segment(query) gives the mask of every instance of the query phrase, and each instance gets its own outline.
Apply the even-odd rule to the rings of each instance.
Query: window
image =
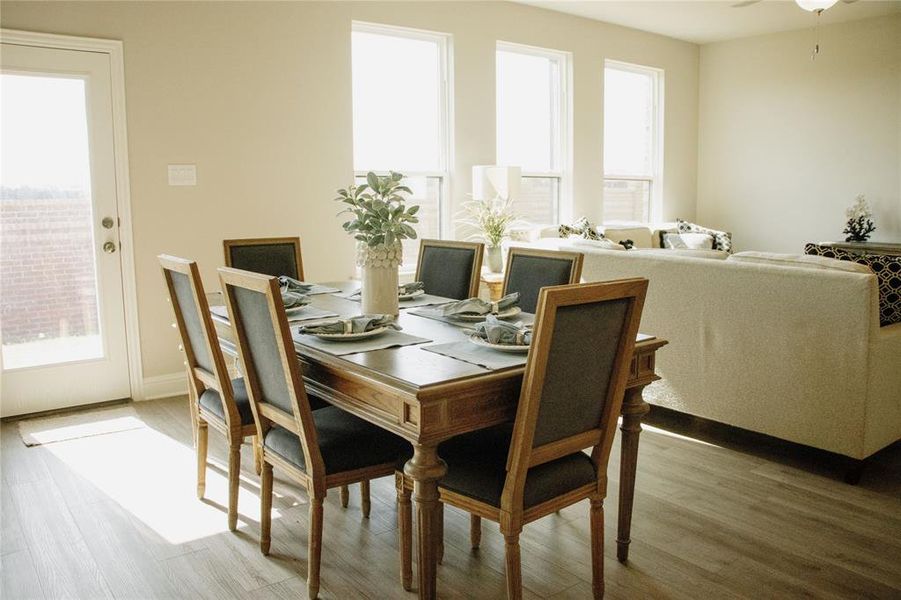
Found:
[[[447,35],[354,22],[352,34],[353,135],[354,171],[360,184],[369,170],[384,174],[391,170],[404,173],[406,185],[413,191],[411,202],[420,204],[419,222],[415,227],[420,238],[440,238],[444,226],[448,181],[449,129],[448,124]],[[417,261],[419,240],[404,240],[404,265],[409,267]]]
[[[496,57],[497,165],[521,166],[523,176],[519,195],[513,199],[515,213],[525,220],[535,223],[557,223],[562,199],[565,195],[569,141],[568,110],[568,53],[503,43],[498,43]]]
[[[659,211],[662,191],[661,181],[662,165],[662,124],[663,72],[657,69],[607,61],[605,65],[604,110],[604,221],[620,220],[648,222],[654,213]]]

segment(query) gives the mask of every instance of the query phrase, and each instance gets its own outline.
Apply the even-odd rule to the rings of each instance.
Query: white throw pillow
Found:
[[[570,245],[574,247],[587,247],[610,250],[626,250],[623,246],[617,243],[607,239],[595,240],[576,238],[570,238]]]
[[[663,248],[672,249],[707,250],[713,249],[714,239],[712,235],[705,233],[663,233]]]

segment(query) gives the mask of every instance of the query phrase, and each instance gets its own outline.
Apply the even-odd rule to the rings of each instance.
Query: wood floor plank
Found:
[[[112,593],[98,565],[94,560],[70,514],[64,501],[52,480],[14,484],[11,491],[35,568],[45,596],[52,599],[75,598],[113,598]]]

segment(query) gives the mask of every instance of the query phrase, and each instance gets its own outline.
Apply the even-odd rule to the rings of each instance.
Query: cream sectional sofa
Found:
[[[658,353],[658,371],[664,379],[646,388],[645,399],[650,403],[861,460],[901,438],[901,324],[879,328],[877,281],[866,267],[826,259],[815,260],[744,253],[725,259],[720,253],[662,250],[619,251],[597,249],[569,239],[547,238],[533,245],[573,250],[584,253],[583,281],[599,281],[638,276],[649,278],[650,284],[640,330],[666,339],[671,343]]]

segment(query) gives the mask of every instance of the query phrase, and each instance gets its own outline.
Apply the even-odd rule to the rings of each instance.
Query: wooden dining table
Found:
[[[418,527],[418,548],[419,598],[437,598],[436,571],[440,531],[438,482],[448,470],[438,454],[438,444],[454,436],[514,420],[524,371],[523,366],[494,370],[422,349],[425,344],[395,347],[339,356],[323,350],[296,343],[297,354],[308,390],[336,406],[402,437],[412,444],[413,454],[404,471],[414,482],[413,500]],[[626,562],[628,552],[641,419],[650,409],[641,397],[643,388],[659,378],[655,372],[655,354],[668,341],[648,335],[640,335],[634,350],[622,409],[617,552],[619,561]],[[463,341],[468,336],[461,326],[413,314],[401,304],[398,321],[404,332],[430,340],[429,344]],[[312,295],[312,306],[348,317],[360,314],[360,302],[333,294]],[[228,319],[214,308],[213,320],[224,351],[234,355],[235,347]],[[355,281],[323,284],[347,292],[359,287]]]

